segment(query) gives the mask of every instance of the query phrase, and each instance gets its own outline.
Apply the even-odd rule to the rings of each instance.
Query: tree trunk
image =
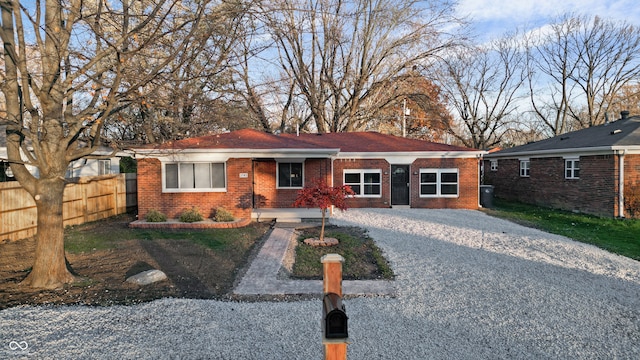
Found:
[[[325,220],[326,210],[326,209],[321,209],[322,217],[322,222],[321,229],[319,237],[319,241],[321,242],[324,241]]]
[[[37,192],[35,196],[37,211],[37,227],[35,259],[32,271],[22,283],[33,288],[55,289],[60,288],[65,284],[70,283],[76,280],[67,267],[65,259],[63,217],[62,213],[63,207],[64,181],[60,179],[41,179],[37,181]]]

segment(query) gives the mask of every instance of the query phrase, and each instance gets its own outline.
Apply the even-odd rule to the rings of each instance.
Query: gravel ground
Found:
[[[365,226],[385,252],[397,276],[398,297],[365,297],[345,300],[349,323],[348,359],[640,359],[640,262],[605,252],[594,247],[490,217],[478,211],[445,210],[352,209],[334,216],[333,224]],[[76,359],[80,358],[151,359],[322,359],[319,300],[280,302],[234,302],[164,299],[146,304],[97,308],[79,306],[63,307],[20,307],[0,311],[0,358]]]

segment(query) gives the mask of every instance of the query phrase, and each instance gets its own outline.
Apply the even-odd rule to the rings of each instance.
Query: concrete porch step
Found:
[[[253,209],[252,214],[252,219],[260,222],[267,221],[276,220],[276,222],[287,222],[298,223],[305,219],[321,219],[322,215],[320,209],[291,208],[281,208],[279,209]]]

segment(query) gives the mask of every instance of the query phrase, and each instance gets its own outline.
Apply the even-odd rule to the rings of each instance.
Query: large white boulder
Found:
[[[132,276],[126,279],[127,282],[139,285],[147,285],[156,282],[161,281],[166,279],[167,277],[165,273],[156,269],[148,270]]]

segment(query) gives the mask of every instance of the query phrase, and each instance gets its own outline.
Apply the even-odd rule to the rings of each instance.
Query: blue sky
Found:
[[[519,27],[526,31],[535,29],[546,24],[559,15],[566,13],[571,13],[591,15],[597,15],[608,19],[623,20],[635,25],[640,25],[640,7],[637,0],[460,0],[457,9],[458,16],[467,16],[474,26],[474,32],[479,35],[481,40],[487,40],[491,38],[499,37],[508,31],[514,31]]]

